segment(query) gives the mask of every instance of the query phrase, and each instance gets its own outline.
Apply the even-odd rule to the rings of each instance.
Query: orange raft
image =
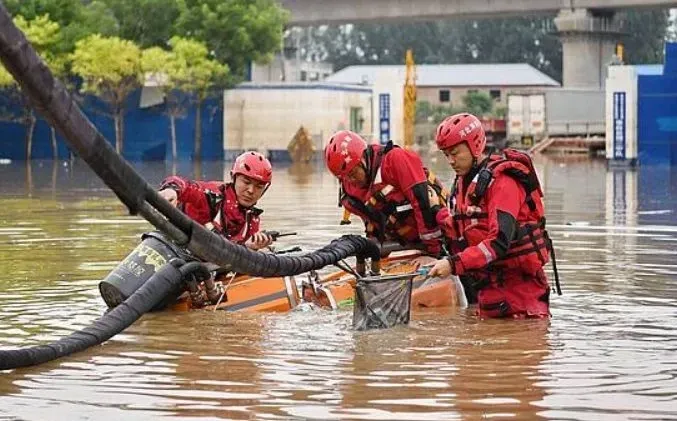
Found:
[[[220,275],[215,281],[225,293],[219,304],[200,307],[205,309],[238,312],[285,312],[293,309],[303,302],[309,302],[323,308],[336,309],[353,305],[356,277],[345,271],[338,271],[321,278],[315,272],[308,275],[264,278],[245,275]],[[462,291],[457,287],[459,283],[455,277],[426,279],[421,275],[413,278],[412,308],[439,307],[451,307],[460,305]],[[423,256],[417,251],[394,252],[381,261],[381,273],[390,275],[412,273],[417,269],[414,259],[423,264],[435,261],[432,257]],[[187,294],[183,294],[171,308],[175,310],[184,311],[197,308]]]

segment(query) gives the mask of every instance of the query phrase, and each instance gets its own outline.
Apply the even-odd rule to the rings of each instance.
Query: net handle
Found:
[[[415,277],[421,275],[417,271],[412,273],[400,274],[377,276],[372,276],[359,278],[358,281],[360,283],[378,283],[391,281],[402,280],[407,280],[411,281]]]

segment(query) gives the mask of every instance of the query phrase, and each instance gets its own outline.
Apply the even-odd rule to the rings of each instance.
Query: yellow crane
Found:
[[[410,149],[414,143],[414,131],[416,108],[416,82],[415,67],[412,49],[407,49],[405,60],[406,68],[406,75],[404,87],[404,134],[403,139],[405,149]]]

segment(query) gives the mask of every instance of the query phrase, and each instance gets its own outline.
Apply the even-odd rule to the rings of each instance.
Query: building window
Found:
[[[357,133],[361,133],[363,128],[364,119],[362,115],[362,107],[350,107],[350,130]]]
[[[308,75],[307,71],[303,71],[303,69],[300,73],[300,80],[303,81],[307,81],[308,79]]]
[[[501,101],[501,91],[499,90],[492,90],[494,89],[490,90],[490,96],[493,100],[497,101]]]
[[[440,90],[439,93],[439,101],[444,103],[449,102],[450,102],[450,90]]]

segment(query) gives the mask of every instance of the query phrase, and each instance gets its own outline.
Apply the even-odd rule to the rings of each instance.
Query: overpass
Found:
[[[620,22],[613,17],[616,10],[628,8],[666,8],[677,7],[677,0],[280,0],[281,4],[291,12],[289,26],[299,26],[367,22],[381,23],[414,20],[419,21],[458,18],[492,18],[546,14],[557,14],[555,22],[563,49],[563,85],[568,87],[603,88],[606,76],[606,68],[613,57],[616,43],[620,40],[622,33]]]
[[[455,18],[466,18],[518,16],[552,13],[565,9],[590,9],[613,10],[625,8],[658,7],[668,8],[677,6],[677,1],[673,0],[280,0],[281,4],[292,13],[288,25],[297,26],[328,24],[352,23],[368,21],[381,23],[386,21],[409,20],[430,20]]]

